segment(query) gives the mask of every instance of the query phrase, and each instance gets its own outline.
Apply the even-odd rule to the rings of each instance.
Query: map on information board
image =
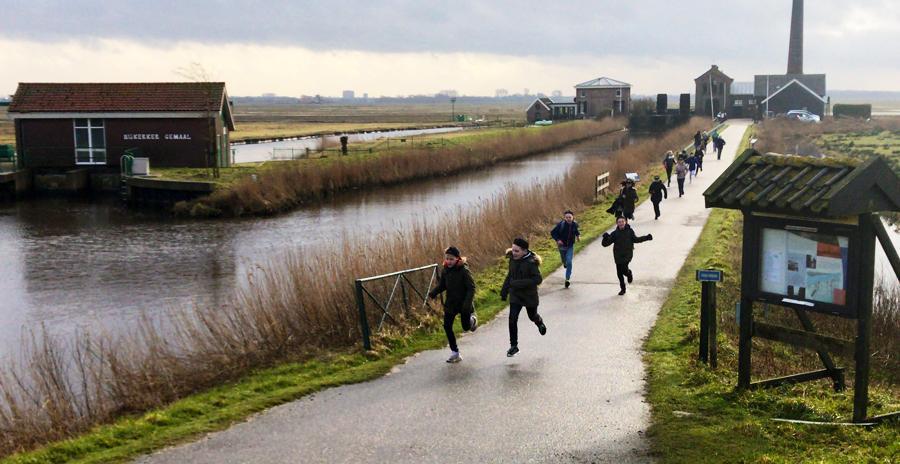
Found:
[[[762,239],[761,271],[759,281],[761,291],[798,299],[841,305],[846,305],[848,262],[848,237],[836,235],[767,228],[763,228]]]

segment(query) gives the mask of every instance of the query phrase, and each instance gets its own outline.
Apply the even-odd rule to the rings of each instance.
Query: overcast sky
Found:
[[[14,92],[17,82],[160,81],[183,80],[176,71],[199,62],[213,79],[226,81],[231,95],[256,95],[267,92],[293,96],[304,94],[339,95],[344,88],[378,95],[430,94],[448,88],[470,95],[491,95],[500,87],[513,93],[562,91],[571,96],[574,84],[604,75],[631,83],[635,94],[690,92],[695,78],[715,62],[736,81],[751,81],[754,73],[785,73],[791,6],[791,0],[726,1],[718,0],[654,0],[496,1],[474,0],[299,1],[81,0],[0,0],[0,95]],[[828,89],[900,90],[900,0],[817,0],[805,2],[805,72],[828,74]]]

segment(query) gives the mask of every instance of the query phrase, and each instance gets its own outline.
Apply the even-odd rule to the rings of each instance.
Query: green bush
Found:
[[[833,116],[837,118],[840,117],[865,118],[866,119],[871,118],[871,104],[835,104],[833,108]]]

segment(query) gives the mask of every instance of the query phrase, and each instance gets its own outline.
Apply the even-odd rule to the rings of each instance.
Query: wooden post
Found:
[[[753,283],[746,277],[757,275],[758,263],[754,252],[757,248],[758,237],[756,236],[755,221],[751,213],[744,211],[742,262],[742,274],[739,325],[738,381],[738,389],[749,389],[751,381],[751,364],[753,309],[753,300],[748,296],[752,293]]]
[[[717,312],[716,289],[716,282],[704,282],[704,285],[708,285],[710,289],[708,290],[709,301],[707,307],[708,314],[709,338],[709,364],[711,368],[716,369],[717,367]]]
[[[707,282],[701,282],[701,289],[700,322],[699,359],[700,361],[708,364],[709,342],[709,312],[708,308],[709,292],[709,287]]]
[[[873,302],[875,254],[875,232],[872,220],[872,214],[864,214],[859,217],[860,248],[859,253],[859,281],[857,332],[855,355],[856,370],[855,368],[853,422],[864,422],[867,416],[869,373],[871,318]]]

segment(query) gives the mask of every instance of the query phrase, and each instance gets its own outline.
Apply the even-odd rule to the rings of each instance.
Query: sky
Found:
[[[783,73],[786,69],[791,0],[724,1],[718,0],[583,0],[533,1],[331,0],[327,1],[171,0],[0,0],[0,96],[13,93],[18,82],[132,82],[185,80],[184,71],[199,65],[211,80],[226,81],[231,96],[274,94],[292,96],[319,94],[337,96],[345,89],[372,97],[435,93],[450,88],[462,95],[494,95],[495,90],[574,94],[573,85],[605,75],[632,84],[633,94],[692,92],[694,79],[715,64],[737,81],[752,81],[754,74]],[[805,73],[827,73],[828,89],[900,91],[900,0],[813,0],[805,2]]]

